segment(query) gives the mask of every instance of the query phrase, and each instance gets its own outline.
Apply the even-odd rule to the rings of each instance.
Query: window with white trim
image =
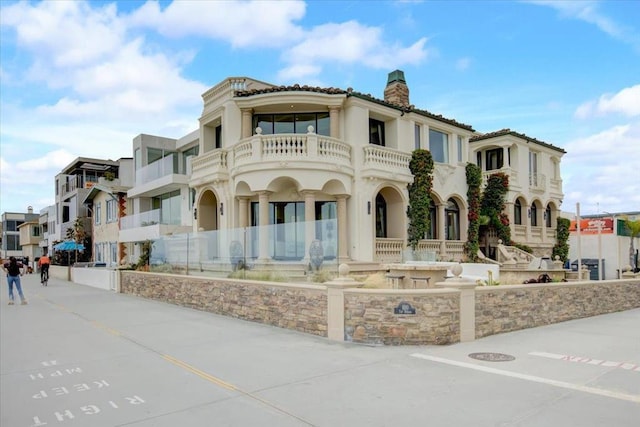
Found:
[[[434,162],[445,163],[449,163],[449,157],[448,136],[447,134],[433,129],[429,129],[429,149],[432,155]]]
[[[101,202],[97,202],[94,208],[94,222],[97,226],[98,225],[101,223]]]
[[[106,204],[107,216],[106,222],[109,223],[118,221],[117,220],[117,205],[116,200],[110,199],[112,200],[107,200]]]

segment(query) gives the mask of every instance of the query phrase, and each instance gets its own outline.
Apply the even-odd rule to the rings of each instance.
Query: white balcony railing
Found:
[[[406,153],[385,147],[374,145],[371,145],[364,147],[364,166],[371,168],[379,168],[392,171],[404,170],[409,171],[409,164],[411,160],[411,154]]]
[[[143,185],[165,176],[178,173],[174,166],[174,155],[172,154],[137,170],[136,171],[136,186]]]
[[[148,211],[137,214],[124,216],[120,220],[120,229],[122,230],[135,228],[148,226],[160,223],[161,216],[159,208],[155,210]]]
[[[299,160],[329,162],[334,164],[351,165],[351,147],[341,140],[312,133],[306,134],[278,134],[266,135],[258,134],[241,141],[233,147],[234,166],[272,160]]]

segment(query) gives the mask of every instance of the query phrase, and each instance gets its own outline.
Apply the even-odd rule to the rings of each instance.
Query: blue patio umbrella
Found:
[[[81,251],[85,249],[84,245],[82,244],[76,243],[75,241],[67,240],[69,241],[64,241],[53,246],[55,250],[64,251],[70,251],[77,250]]]

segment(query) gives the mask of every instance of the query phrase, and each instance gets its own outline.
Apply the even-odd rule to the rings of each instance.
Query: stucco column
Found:
[[[239,221],[238,226],[243,228],[248,226],[248,213],[249,197],[238,197],[239,205],[239,212],[238,219]]]
[[[241,109],[242,114],[241,121],[241,132],[242,130],[241,138],[247,138],[252,135],[252,117],[253,109],[249,108],[244,108],[246,109]]]
[[[305,250],[304,262],[307,263],[310,261],[309,250],[311,243],[315,238],[315,221],[316,217],[315,212],[315,191],[301,191],[304,197],[305,205],[305,242],[304,246]]]
[[[448,288],[453,288],[460,291],[460,309],[459,313],[460,331],[460,342],[475,341],[475,289],[477,285],[473,280],[460,277],[462,270],[462,266],[458,264],[450,269],[455,276],[442,282],[435,283],[437,287]]]
[[[333,138],[339,138],[340,121],[340,117],[339,115],[340,111],[340,107],[334,106],[329,107],[330,127],[330,136]]]
[[[526,240],[528,242],[530,242],[532,237],[531,230],[532,230],[531,221],[531,214],[532,216],[531,208],[529,205],[526,209],[525,215],[525,220],[526,228],[525,226]]]
[[[344,341],[345,338],[344,323],[345,318],[344,313],[344,289],[362,287],[363,283],[358,282],[348,276],[350,270],[348,264],[340,264],[338,269],[339,277],[331,281],[323,283],[327,289],[327,338],[338,341]]]
[[[503,146],[503,167],[510,167],[509,161],[508,150],[509,147],[507,146]]]
[[[436,204],[437,214],[438,235],[437,237],[440,241],[440,255],[439,253],[441,259],[445,258],[447,254],[446,245],[446,225],[445,204]]]
[[[506,202],[505,205],[505,211],[504,211],[507,215],[509,221],[509,225],[510,231],[511,236],[515,236],[515,228],[514,207],[514,203],[512,202]]]
[[[337,203],[337,211],[338,255],[339,262],[349,261],[348,248],[347,221],[347,195],[336,195]]]
[[[266,261],[270,260],[268,242],[269,244],[269,197],[270,191],[261,191],[259,195],[259,255],[258,260],[262,261]]]

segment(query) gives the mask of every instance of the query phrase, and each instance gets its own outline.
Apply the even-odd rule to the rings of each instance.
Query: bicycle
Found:
[[[41,266],[41,285],[44,286],[48,286],[49,272],[49,265],[46,264]]]

